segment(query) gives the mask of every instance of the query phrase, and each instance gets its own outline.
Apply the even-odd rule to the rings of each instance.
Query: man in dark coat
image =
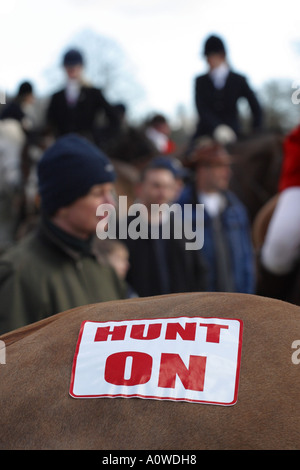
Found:
[[[209,66],[209,72],[196,78],[195,87],[195,102],[199,117],[199,121],[196,133],[196,137],[203,136],[209,136],[214,138],[223,144],[233,142],[240,135],[240,128],[237,104],[240,98],[245,98],[249,104],[253,119],[253,129],[259,129],[262,124],[262,112],[261,107],[254,93],[248,84],[245,77],[231,70],[226,59],[226,50],[223,42],[218,36],[210,36],[205,43],[204,53]]]
[[[177,196],[177,179],[178,175],[176,167],[166,158],[155,158],[144,171],[138,189],[138,202],[143,205],[145,210],[141,212],[141,217],[145,217],[145,224],[141,223],[145,227],[144,234],[136,239],[129,235],[124,242],[127,246],[129,251],[129,267],[127,281],[140,297],[174,293],[206,290],[206,268],[199,250],[186,250],[186,239],[183,232],[178,233],[176,223],[176,212],[169,211],[168,208]],[[156,205],[162,208],[161,214],[156,214],[151,208]],[[128,232],[130,232],[130,224],[134,223],[134,216],[128,216]],[[164,231],[169,223],[170,231],[168,236],[164,236]],[[157,229],[157,236],[153,236],[152,229]],[[139,226],[141,234],[144,230]],[[181,213],[177,216],[182,218]]]
[[[228,189],[231,175],[231,158],[223,146],[212,142],[200,145],[186,158],[185,165],[194,171],[194,181],[183,189],[178,202],[184,209],[191,204],[193,208],[192,215],[195,231],[197,230],[196,205],[200,203],[204,204],[204,242],[201,252],[207,264],[208,286],[209,291],[235,292],[251,294],[255,293],[255,272],[254,253],[251,238],[250,225],[246,209],[236,196]]]
[[[110,128],[118,130],[119,124],[119,118],[114,108],[105,98],[100,89],[84,84],[82,77],[84,62],[82,54],[78,50],[72,49],[64,54],[63,64],[67,77],[67,82],[65,88],[55,93],[51,98],[47,113],[47,121],[51,131],[55,134],[56,137],[72,132],[78,133],[91,140],[94,141],[97,134],[97,117],[103,113],[108,121]]]

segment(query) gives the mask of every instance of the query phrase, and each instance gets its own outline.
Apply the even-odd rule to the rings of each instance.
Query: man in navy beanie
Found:
[[[41,209],[41,221],[37,230],[30,234],[15,246],[8,250],[0,260],[0,335],[4,333],[42,319],[48,316],[82,305],[124,298],[125,288],[112,268],[108,266],[101,266],[94,256],[92,249],[92,242],[99,219],[96,215],[97,207],[102,204],[115,204],[113,195],[115,175],[111,162],[105,154],[87,140],[75,134],[70,134],[60,138],[45,152],[38,165],[38,181]]]

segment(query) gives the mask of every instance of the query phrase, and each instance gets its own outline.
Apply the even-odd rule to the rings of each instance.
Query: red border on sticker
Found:
[[[243,328],[243,320],[235,318],[209,317],[202,317],[198,316],[188,317],[182,316],[184,317],[167,317],[163,318],[159,317],[155,318],[143,318],[120,320],[94,321],[86,320],[82,322],[80,329],[73,360],[69,393],[71,397],[79,399],[82,398],[88,399],[95,398],[135,398],[174,401],[181,401],[193,403],[199,403],[226,406],[231,406],[237,403],[239,384],[241,363]],[[239,334],[237,354],[237,359],[235,375],[234,396],[232,401],[228,403],[215,401],[191,399],[184,397],[180,398],[170,397],[163,397],[152,395],[142,395],[137,393],[131,394],[123,394],[119,393],[113,394],[77,395],[74,392],[74,384],[77,361],[80,346],[84,329],[86,323],[95,323],[103,325],[110,323],[128,323],[136,321],[163,320],[163,321],[181,319],[183,318],[190,319],[212,320],[211,319],[226,321],[235,321],[239,323]]]

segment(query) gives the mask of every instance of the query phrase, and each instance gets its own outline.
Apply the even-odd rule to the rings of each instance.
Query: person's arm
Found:
[[[255,259],[254,249],[252,243],[250,225],[247,220],[245,224],[245,233],[243,242],[244,244],[244,265],[245,287],[245,293],[253,294],[255,293],[256,283]]]
[[[243,77],[242,90],[242,96],[246,98],[249,104],[251,111],[253,119],[252,125],[254,130],[255,129],[260,129],[262,125],[262,121],[263,115],[261,106],[255,94],[251,88],[250,87],[245,77]]]
[[[34,284],[27,270],[23,273],[6,260],[0,261],[0,335],[7,332],[24,326],[34,322],[46,316],[46,303],[41,300],[43,295],[42,290],[34,289]]]
[[[58,129],[57,125],[58,121],[58,114],[57,116],[58,110],[57,97],[58,96],[54,95],[50,97],[50,98],[47,109],[46,108],[45,123],[45,133],[52,135],[57,135],[58,133]]]
[[[103,94],[101,90],[99,90],[101,89],[97,90],[97,108],[104,111],[106,116],[110,123],[114,128],[118,128],[120,125],[120,120],[119,116],[112,105],[107,101]]]
[[[274,274],[280,275],[284,275],[292,271],[299,260],[300,254],[300,213],[299,209],[300,199],[300,187],[292,187],[285,190],[281,193],[276,207],[270,222],[261,252],[261,261],[264,267]]]

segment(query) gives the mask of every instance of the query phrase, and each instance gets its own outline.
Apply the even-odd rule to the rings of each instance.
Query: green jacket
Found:
[[[43,230],[29,235],[16,245],[7,251],[0,259],[0,335],[4,333],[37,321],[54,314],[79,306],[98,302],[122,299],[126,296],[124,287],[113,269],[107,266],[101,266],[91,254],[84,254],[69,247],[47,230]]]

